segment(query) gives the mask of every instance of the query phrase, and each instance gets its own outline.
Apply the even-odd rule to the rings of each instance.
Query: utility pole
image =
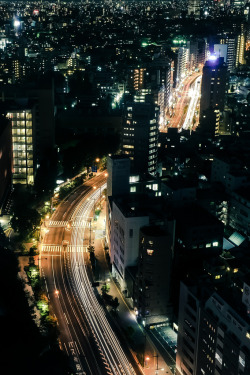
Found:
[[[157,365],[156,372],[157,370],[156,374],[158,374],[158,369],[159,371],[158,364],[158,360],[159,356],[158,353],[154,356],[152,357],[156,358],[157,362]]]

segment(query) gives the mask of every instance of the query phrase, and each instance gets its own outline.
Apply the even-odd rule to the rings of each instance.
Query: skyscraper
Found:
[[[158,143],[158,138],[159,126],[158,122],[159,112],[159,107],[154,104],[150,101],[146,101],[141,103],[127,102],[126,105],[123,116],[123,120],[122,147],[123,153],[130,156],[131,164],[131,170],[132,174],[139,174],[148,173],[155,176],[157,169]]]
[[[13,158],[13,184],[19,183],[22,184],[33,184],[34,182],[35,171],[34,150],[34,112],[33,108],[23,107],[16,107],[8,111],[7,116],[10,119],[12,127]]]
[[[220,112],[224,110],[225,99],[225,95],[227,90],[228,83],[227,74],[227,66],[224,62],[224,58],[222,57],[211,56],[209,60],[205,64],[203,68],[203,72],[201,90],[200,113],[200,124],[201,130],[205,130],[209,131],[213,133],[218,131],[219,119]]]
[[[0,119],[0,182],[1,180],[0,187],[0,215],[1,215],[3,207],[6,201],[8,194],[10,191],[12,179],[12,145],[11,128],[11,124],[9,121],[5,121],[1,116]]]
[[[220,37],[220,45],[218,44],[214,45],[214,52],[216,53],[217,57],[223,57],[223,55],[218,53],[218,56],[217,53],[219,49],[223,49],[223,46],[219,46],[222,45],[227,45],[227,48],[226,59],[224,59],[224,62],[226,62],[228,66],[228,70],[230,73],[233,72],[236,66],[236,48],[237,44],[236,37],[235,33],[231,32],[224,32]]]
[[[204,282],[199,285],[187,285],[181,283],[179,314],[178,325],[178,336],[176,366],[177,371],[177,375],[204,375],[208,374],[215,375],[228,375],[249,374],[250,362],[249,349],[250,351],[250,327],[246,309],[240,301],[240,296],[241,292],[235,288],[234,293],[222,289],[220,294],[211,287],[205,287]],[[219,278],[222,275],[215,275]]]

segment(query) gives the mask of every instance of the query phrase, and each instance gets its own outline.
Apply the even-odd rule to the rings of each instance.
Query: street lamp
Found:
[[[146,358],[145,356],[145,367],[148,366],[148,363],[150,359],[148,355]]]

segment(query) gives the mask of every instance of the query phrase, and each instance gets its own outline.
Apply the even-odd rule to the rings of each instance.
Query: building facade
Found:
[[[228,375],[249,374],[250,370],[250,322],[246,310],[239,311],[239,306],[235,299],[231,298],[229,303],[216,292],[205,288],[205,286],[191,286],[181,283],[180,302],[178,325],[178,331],[177,354],[176,363],[177,375]]]
[[[6,201],[9,192],[10,192],[12,180],[12,140],[11,123],[0,117],[0,182],[1,180],[0,187],[0,215],[2,214],[2,210]]]
[[[34,140],[34,112],[33,108],[22,108],[18,109],[17,108],[10,110],[7,114],[8,119],[11,121],[12,131],[13,162],[13,184],[17,184],[17,183],[30,185],[34,183],[35,173],[35,163]]]
[[[173,220],[166,226],[146,226],[140,229],[138,269],[135,288],[135,308],[137,309],[138,317],[144,325],[149,325],[163,323],[169,323],[172,319],[171,290],[171,278],[174,247],[174,234],[175,224]]]
[[[155,175],[157,171],[158,153],[159,113],[159,107],[151,102],[145,102],[142,103],[128,102],[127,101],[123,116],[122,135],[122,150],[124,154],[129,156],[131,161],[131,170],[132,174],[139,174],[148,173],[152,175]]]

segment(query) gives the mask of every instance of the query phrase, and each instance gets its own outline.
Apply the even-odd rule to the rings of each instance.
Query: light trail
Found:
[[[194,115],[197,105],[198,101],[200,97],[200,90],[201,76],[197,77],[199,78],[196,78],[194,85],[190,90],[191,99],[189,104],[186,116],[183,124],[180,130],[187,130],[193,127],[193,119]]]
[[[92,284],[90,283],[85,266],[83,253],[74,253],[70,258],[72,275],[84,314],[96,343],[98,349],[107,374],[120,375],[134,375],[135,372],[132,366],[129,362],[120,344],[118,339],[110,326],[103,309],[98,302],[93,290]],[[71,217],[73,219],[76,215],[85,221],[89,218],[90,214],[94,207],[95,203],[101,196],[102,191],[106,188],[106,184],[101,184],[95,191],[88,194],[89,200],[86,200],[77,207]],[[83,240],[86,228],[81,228],[72,228],[71,244],[76,245],[81,245]]]

